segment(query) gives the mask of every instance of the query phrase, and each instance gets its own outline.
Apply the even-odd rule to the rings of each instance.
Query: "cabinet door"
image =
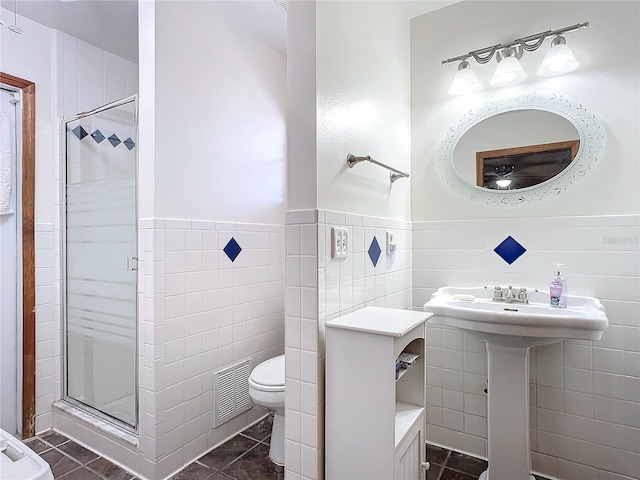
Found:
[[[423,480],[425,476],[422,466],[426,456],[426,445],[424,439],[424,430],[422,416],[408,433],[396,450],[394,458],[394,480]]]

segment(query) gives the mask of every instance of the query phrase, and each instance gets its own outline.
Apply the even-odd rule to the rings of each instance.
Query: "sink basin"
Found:
[[[554,343],[567,339],[599,340],[609,324],[604,309],[597,298],[574,296],[567,297],[567,308],[550,307],[548,292],[528,292],[528,303],[493,302],[493,287],[474,287],[470,288],[444,287],[439,289],[424,306],[424,310],[435,314],[427,322],[458,328],[480,337],[486,341],[488,388],[487,415],[488,429],[488,469],[480,475],[479,480],[532,480],[529,435],[529,347]]]
[[[597,298],[568,295],[566,308],[550,307],[548,292],[528,291],[528,304],[519,303],[493,302],[493,288],[477,287],[441,287],[424,306],[424,310],[435,313],[428,323],[455,327],[472,333],[491,343],[507,346],[529,347],[553,343],[566,339],[599,340],[609,324],[604,308]]]

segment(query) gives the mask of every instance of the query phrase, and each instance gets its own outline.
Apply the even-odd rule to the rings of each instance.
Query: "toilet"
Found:
[[[280,355],[264,361],[254,368],[249,377],[249,395],[255,403],[274,411],[274,417],[271,436],[269,456],[273,462],[279,465],[284,465],[284,416],[285,394],[285,355]]]

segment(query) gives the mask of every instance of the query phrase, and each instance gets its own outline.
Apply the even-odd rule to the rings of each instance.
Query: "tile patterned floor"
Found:
[[[197,460],[173,476],[169,480],[284,480],[283,468],[270,461],[268,454],[273,418],[269,415],[263,419]],[[50,464],[55,480],[138,480],[135,476],[104,458],[55,431],[50,431],[26,441],[27,445]]]
[[[431,467],[427,474],[427,480],[476,480],[481,473],[487,469],[487,461],[432,445],[427,444],[427,459],[430,463]],[[544,477],[534,475],[536,480],[548,480]]]
[[[273,416],[269,415],[194,462],[173,476],[169,480],[284,480],[283,468],[272,463],[268,457],[272,420]],[[56,479],[69,480],[137,480],[135,476],[114,464],[55,431],[50,431],[26,441],[28,446],[48,462]],[[475,480],[487,467],[487,461],[427,444],[427,459],[431,464],[431,468],[427,473],[427,480]],[[547,480],[542,477],[535,476],[537,480]]]

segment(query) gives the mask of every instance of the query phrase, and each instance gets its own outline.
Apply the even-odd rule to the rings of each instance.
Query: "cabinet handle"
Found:
[[[430,463],[428,462],[422,462],[421,465],[422,469],[427,470],[427,472],[430,468]]]

